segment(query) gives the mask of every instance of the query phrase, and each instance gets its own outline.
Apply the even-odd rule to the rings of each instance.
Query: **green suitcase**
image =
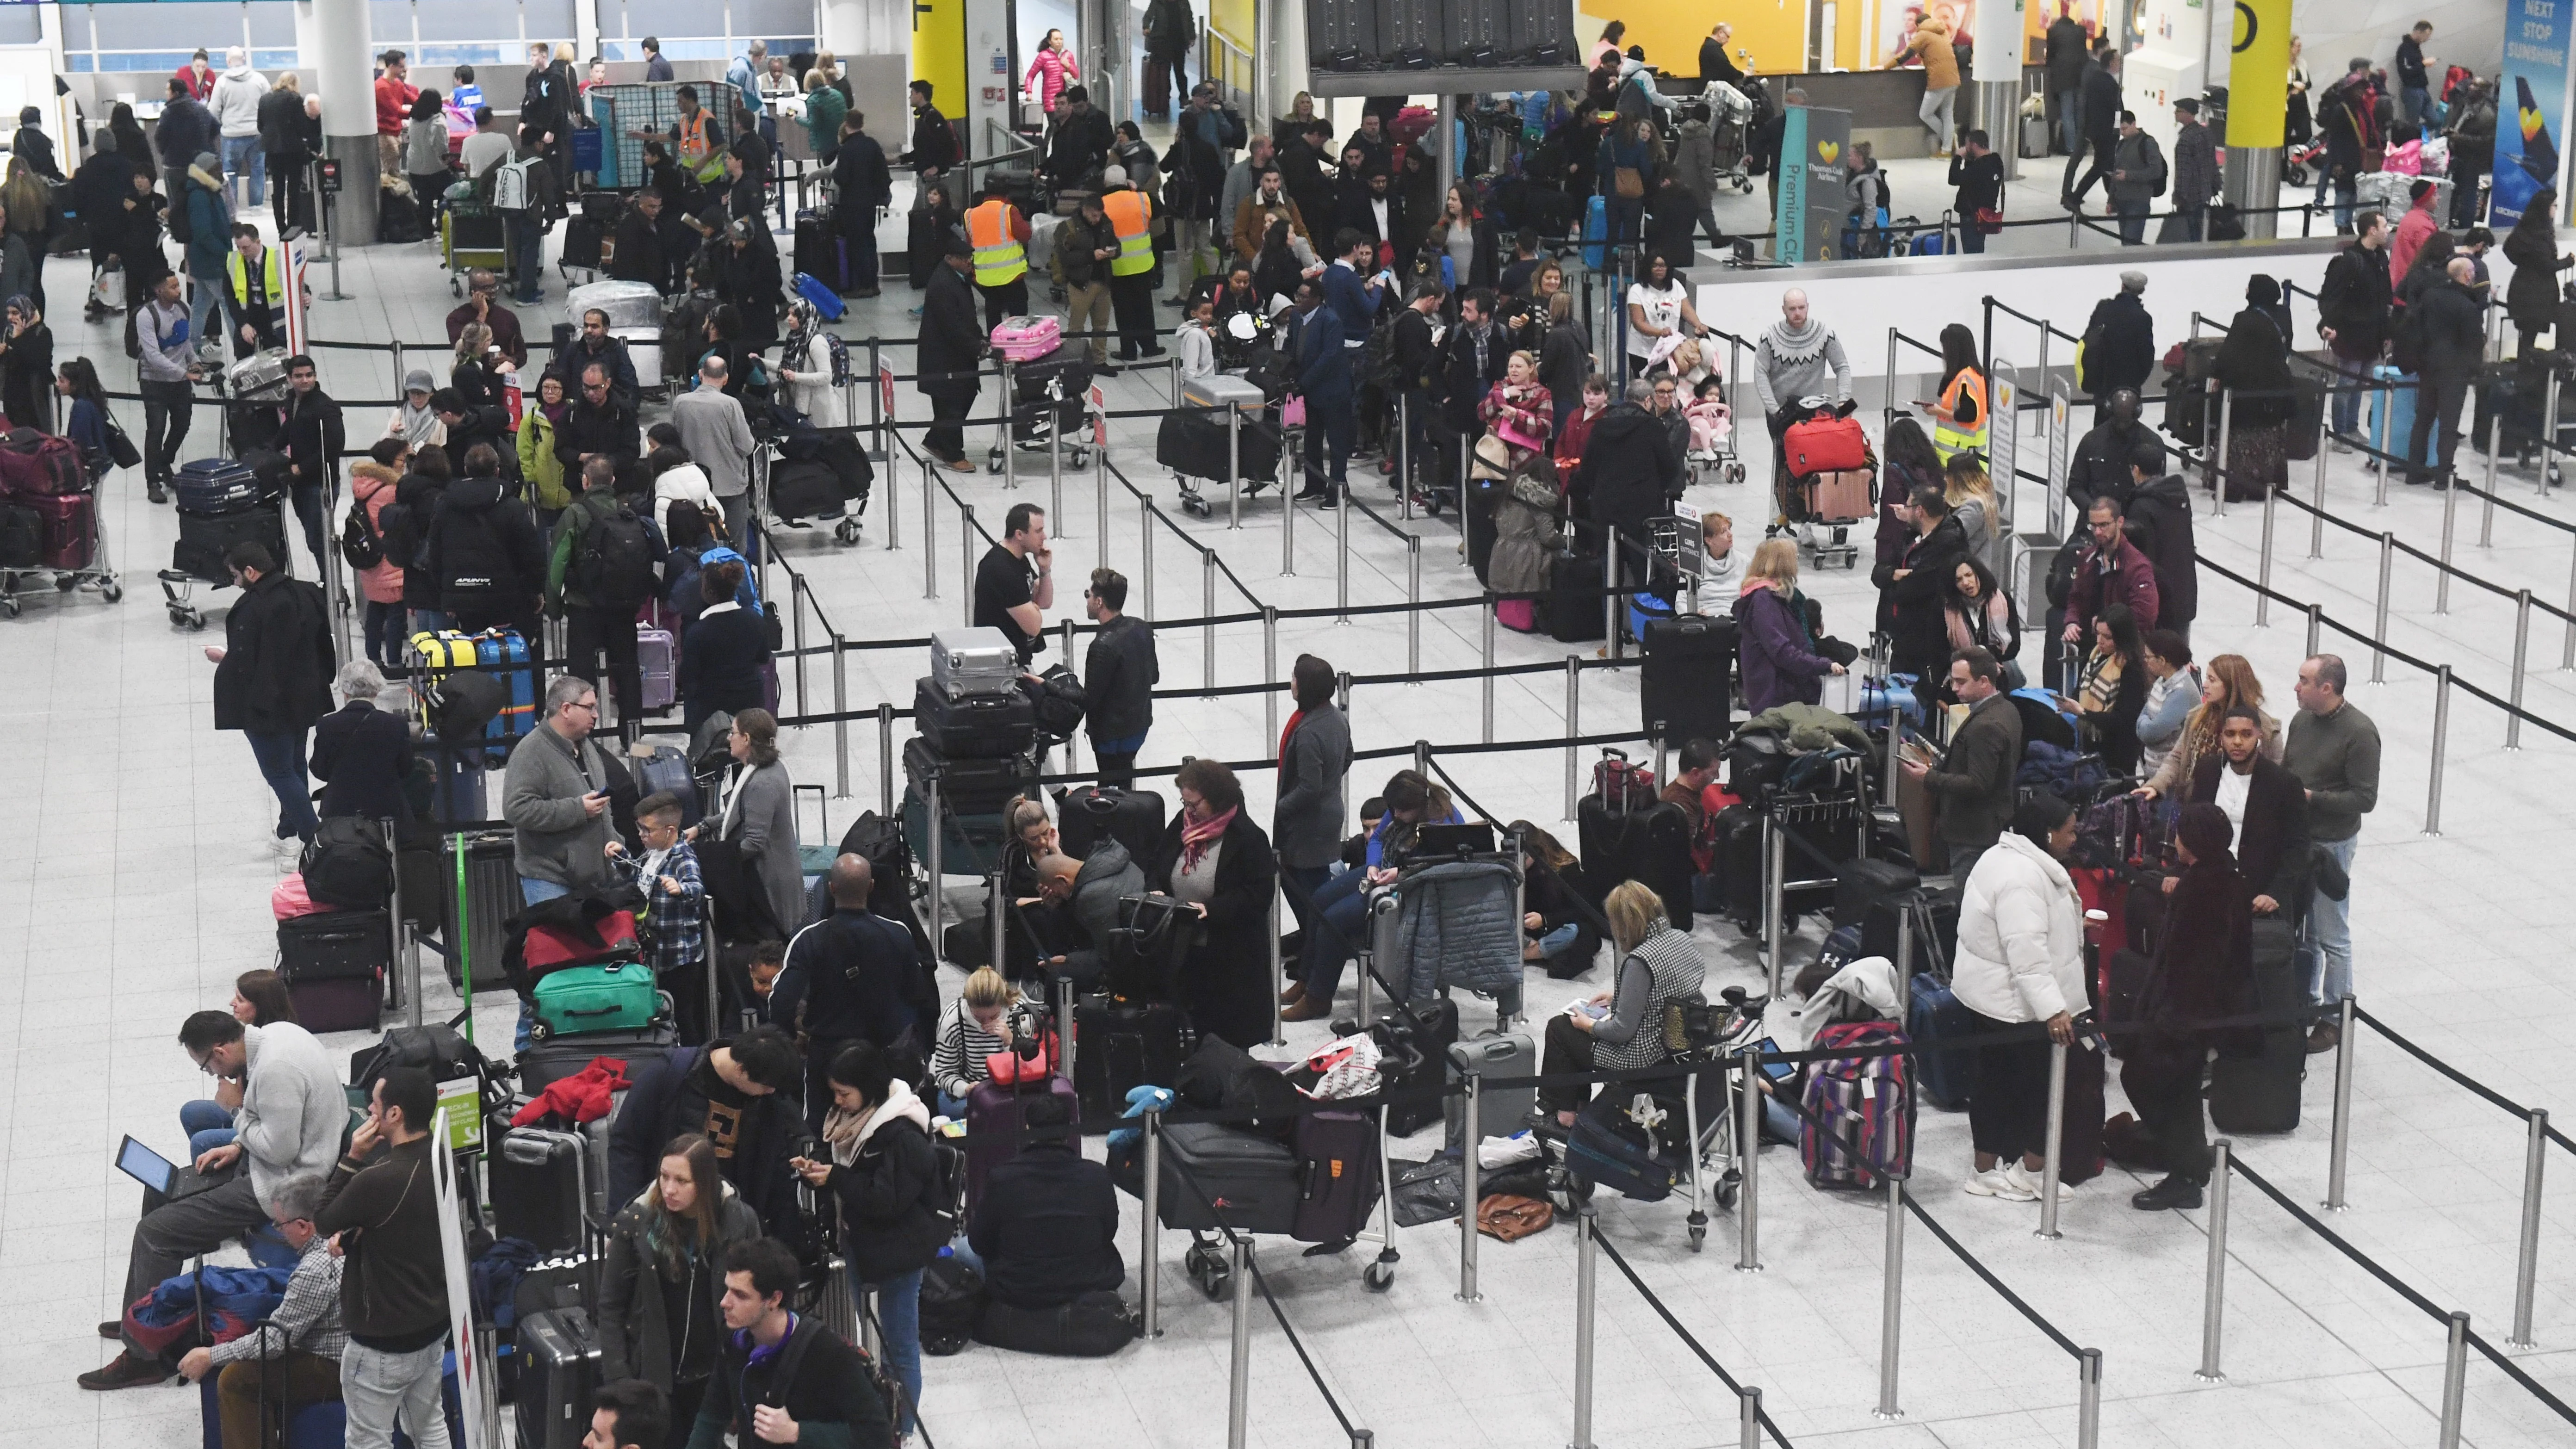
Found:
[[[649,1027],[667,1011],[650,967],[633,961],[559,967],[538,980],[534,988],[535,1032],[539,1037],[569,1037],[595,1033],[635,1031]]]

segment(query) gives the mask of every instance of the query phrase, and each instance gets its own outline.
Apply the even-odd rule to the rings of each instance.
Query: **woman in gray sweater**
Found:
[[[777,723],[770,711],[754,708],[736,714],[727,744],[735,763],[726,770],[713,823],[715,837],[737,846],[766,900],[782,940],[804,925],[806,896],[799,853],[791,779],[777,752]]]
[[[1327,879],[1341,848],[1345,810],[1344,783],[1352,752],[1348,719],[1333,702],[1337,674],[1328,662],[1306,653],[1298,657],[1292,669],[1292,694],[1297,707],[1283,734],[1272,835],[1283,876],[1293,885],[1287,899],[1302,928],[1306,923],[1305,902]]]
[[[1688,934],[1670,927],[1655,891],[1631,879],[1612,889],[1603,903],[1619,958],[1612,989],[1548,1022],[1541,1071],[1547,1075],[1650,1067],[1665,1059],[1662,1021],[1668,1000],[1701,1000],[1706,961]],[[1541,1104],[1554,1111],[1558,1125],[1569,1128],[1592,1095],[1590,1086],[1579,1084],[1541,1088]]]

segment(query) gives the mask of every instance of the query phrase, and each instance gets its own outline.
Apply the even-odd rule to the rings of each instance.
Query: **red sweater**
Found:
[[[185,87],[192,98],[202,103],[208,101],[220,72],[210,67],[200,79],[192,61],[179,67],[173,74]]]
[[[419,94],[418,88],[389,77],[379,77],[375,82],[376,113],[379,133],[386,136],[399,135]]]

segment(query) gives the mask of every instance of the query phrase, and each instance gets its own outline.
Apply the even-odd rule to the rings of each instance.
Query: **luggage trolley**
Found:
[[[1086,340],[1077,339],[1064,342],[1046,357],[1010,364],[1012,385],[1010,441],[1023,455],[1035,453],[1042,459],[1052,450],[1062,450],[1063,468],[1077,470],[1090,466],[1089,448],[1074,440],[1084,419],[1091,379]],[[1004,470],[1003,443],[998,440],[988,449],[987,472],[998,474]]]
[[[1278,476],[1283,446],[1281,428],[1267,413],[1268,397],[1259,384],[1232,374],[1220,373],[1183,381],[1181,398],[1186,407],[1207,410],[1167,413],[1159,423],[1156,460],[1172,470],[1184,509],[1201,519],[1213,516],[1213,504],[1201,489],[1201,482],[1238,482],[1246,496],[1255,495]],[[1229,423],[1228,404],[1239,409],[1239,422]]]
[[[1749,141],[1755,115],[1755,103],[1739,88],[1721,80],[1708,83],[1702,98],[1707,108],[1715,182],[1733,187],[1739,194],[1750,194],[1755,186],[1748,169]]]
[[[111,563],[95,489],[48,496],[8,499],[5,504],[13,513],[21,509],[38,515],[42,563],[0,568],[0,608],[13,620],[21,615],[20,587],[29,580],[49,581],[55,590],[66,594],[85,587],[94,589],[111,604],[124,596],[118,573]],[[203,627],[201,614],[194,627]]]
[[[1362,1273],[1363,1283],[1374,1292],[1390,1287],[1400,1255],[1393,1245],[1395,1222],[1383,1106],[1373,1114],[1357,1111],[1341,1115],[1334,1128],[1367,1134],[1356,1167],[1377,1177],[1364,1194],[1373,1201],[1349,1234],[1315,1240],[1298,1238],[1297,1219],[1310,1195],[1354,1166],[1344,1157],[1327,1164],[1270,1135],[1218,1123],[1183,1123],[1157,1127],[1166,1177],[1157,1184],[1156,1225],[1187,1230],[1193,1239],[1182,1260],[1191,1280],[1212,1300],[1223,1298],[1232,1275],[1221,1227],[1252,1235],[1279,1235],[1312,1242],[1305,1256],[1334,1256],[1361,1242],[1375,1242],[1381,1250]],[[1117,1186],[1142,1200],[1143,1186],[1142,1150],[1126,1148],[1113,1156],[1112,1169]],[[1201,1190],[1227,1203],[1223,1223],[1211,1212]],[[1221,1174],[1221,1183],[1198,1181],[1199,1174]],[[1381,1225],[1372,1232],[1366,1224],[1374,1217]]]
[[[1837,561],[1845,568],[1857,568],[1858,545],[1851,538],[1852,527],[1869,520],[1877,504],[1877,461],[1848,403],[1839,408],[1823,396],[1808,396],[1798,402],[1807,420],[1790,425],[1777,452],[1776,501],[1779,517],[1809,563],[1821,568]]]

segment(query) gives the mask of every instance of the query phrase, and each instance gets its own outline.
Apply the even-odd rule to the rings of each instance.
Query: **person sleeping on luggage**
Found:
[[[1118,1290],[1125,1272],[1117,1242],[1118,1206],[1109,1167],[1081,1156],[1078,1137],[1069,1136],[1031,1141],[1015,1159],[994,1168],[977,1197],[967,1245],[981,1262],[991,1303],[1026,1309],[1049,1309],[1068,1304],[1088,1293]],[[1061,1131],[1072,1124],[1072,1107],[1060,1097],[1043,1095],[1030,1097],[1022,1108],[1023,1125],[1033,1132]]]

